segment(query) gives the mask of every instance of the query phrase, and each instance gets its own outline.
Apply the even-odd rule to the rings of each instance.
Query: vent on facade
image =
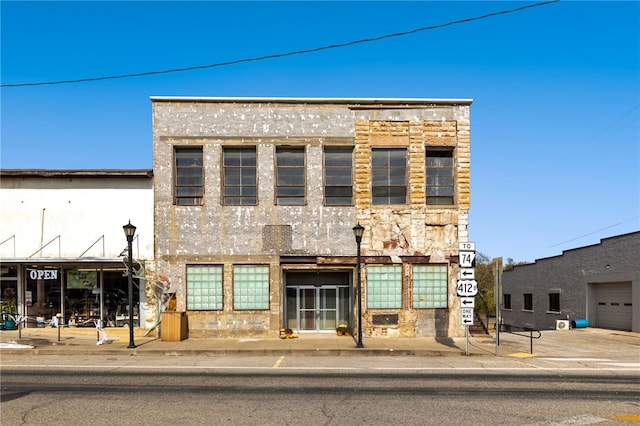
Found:
[[[291,225],[264,225],[262,232],[262,242],[263,250],[267,252],[282,253],[290,253],[292,250],[292,229]]]
[[[567,320],[556,320],[556,330],[568,330],[569,328],[569,321]]]

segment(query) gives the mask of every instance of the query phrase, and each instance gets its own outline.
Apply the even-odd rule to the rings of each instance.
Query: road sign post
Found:
[[[475,267],[476,248],[474,242],[459,242],[459,278],[456,284],[456,294],[460,297],[461,311],[460,310],[461,325],[465,326],[466,355],[469,355],[469,326],[473,325],[474,317],[474,309],[475,301],[474,297],[478,294],[478,284],[475,278]]]

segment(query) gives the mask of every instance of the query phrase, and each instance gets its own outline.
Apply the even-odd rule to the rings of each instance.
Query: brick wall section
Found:
[[[426,151],[425,146],[426,134],[423,130],[424,127],[421,122],[411,122],[409,142],[409,193],[410,197],[409,201],[413,209],[426,205],[426,193],[425,188],[426,184],[425,167],[425,159]]]
[[[369,184],[371,171],[370,167],[371,161],[370,137],[369,139],[370,130],[368,121],[356,121],[355,126],[355,147],[354,152],[355,160],[355,177],[354,181],[355,187],[355,205],[358,211],[371,207],[371,189]],[[366,217],[358,215],[357,220],[365,220]]]
[[[604,239],[598,244],[565,251],[562,255],[537,260],[531,264],[517,266],[512,270],[503,272],[502,293],[511,295],[511,309],[502,311],[503,323],[519,327],[528,326],[541,330],[554,329],[556,320],[588,319],[591,327],[597,324],[595,298],[592,287],[599,284],[626,283],[632,287],[632,300],[626,301],[632,304],[633,311],[632,331],[640,333],[640,264],[637,256],[640,251],[640,231],[628,234]],[[548,293],[560,293],[560,312],[549,312]],[[533,302],[533,310],[524,310],[524,293],[532,294]]]
[[[459,208],[467,210],[471,207],[470,192],[470,165],[471,161],[470,154],[470,134],[468,121],[463,120],[457,123],[457,156],[456,160],[457,168],[457,197]]]

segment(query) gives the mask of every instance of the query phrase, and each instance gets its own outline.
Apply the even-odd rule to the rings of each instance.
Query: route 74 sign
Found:
[[[475,261],[476,253],[474,252],[466,251],[463,251],[459,252],[459,261],[460,267],[465,268],[470,268],[474,266],[475,265]]]
[[[456,290],[457,296],[464,297],[475,297],[478,293],[478,284],[476,280],[457,280]]]

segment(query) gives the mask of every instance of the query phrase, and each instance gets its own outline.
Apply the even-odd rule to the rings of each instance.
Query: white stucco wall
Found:
[[[0,259],[49,258],[117,258],[128,245],[122,227],[130,220],[137,228],[132,252],[135,259],[153,259],[153,181],[151,177],[129,176],[125,173],[121,176],[108,175],[79,176],[62,172],[53,176],[12,176],[2,175],[0,196]],[[40,252],[42,245],[47,246]]]

